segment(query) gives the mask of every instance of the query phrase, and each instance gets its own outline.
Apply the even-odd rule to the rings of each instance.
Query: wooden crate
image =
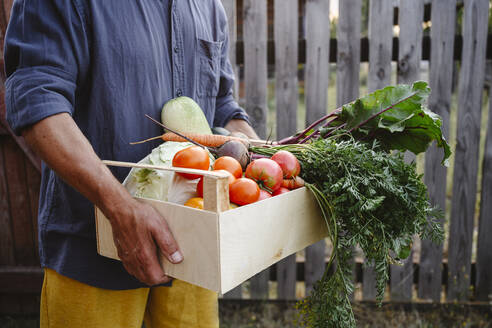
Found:
[[[237,286],[257,273],[284,258],[324,238],[328,234],[315,199],[305,187],[268,199],[234,209],[229,209],[229,201],[227,176],[219,172],[157,167],[149,165],[113,162],[106,162],[111,165],[170,170],[188,173],[199,173],[204,175],[204,210],[192,208],[168,202],[140,198],[136,198],[155,207],[165,218],[184,256],[184,261],[179,264],[171,264],[162,254],[160,257],[165,273],[170,276],[223,294]],[[98,250],[100,255],[119,260],[113,239],[111,225],[100,210],[96,207],[96,223]]]

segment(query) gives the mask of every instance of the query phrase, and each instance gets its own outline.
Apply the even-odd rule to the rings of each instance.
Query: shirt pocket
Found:
[[[223,41],[209,41],[201,39],[198,39],[198,56],[199,60],[198,83],[198,95],[202,97],[206,96],[209,97],[216,97],[218,92],[220,79],[220,62]]]

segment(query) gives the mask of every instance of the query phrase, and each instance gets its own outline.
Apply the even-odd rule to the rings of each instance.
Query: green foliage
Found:
[[[371,145],[357,141],[350,137],[344,141],[338,135],[327,139],[319,139],[310,144],[300,145],[290,145],[267,148],[256,148],[252,151],[268,155],[282,149],[288,150],[294,153],[302,164],[302,174],[319,205],[328,229],[328,233],[333,245],[333,252],[323,278],[316,284],[312,293],[297,305],[300,316],[298,324],[308,327],[356,327],[349,298],[353,290],[351,259],[352,246],[359,245],[368,261],[374,263],[376,274],[377,300],[382,301],[389,276],[389,265],[409,256],[413,236],[417,234],[438,243],[443,241],[443,230],[438,220],[441,216],[440,212],[430,206],[425,185],[422,181],[422,176],[417,174],[415,164],[406,164],[401,153],[387,153],[375,140]]]
[[[426,82],[419,81],[411,85],[402,84],[395,86],[389,86],[371,93],[351,103],[344,105],[338,119],[333,124],[345,123],[344,129],[351,132],[357,140],[366,141],[378,140],[381,146],[387,150],[397,149],[402,151],[407,150],[417,154],[425,151],[431,142],[436,141],[438,147],[443,148],[444,152],[443,164],[447,166],[449,157],[451,153],[450,148],[443,136],[441,131],[442,121],[440,117],[426,108],[425,103],[430,93],[430,89]]]

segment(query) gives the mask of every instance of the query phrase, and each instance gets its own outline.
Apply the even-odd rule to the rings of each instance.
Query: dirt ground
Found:
[[[492,328],[492,305],[444,305],[418,304],[384,305],[379,309],[375,304],[356,302],[354,306],[354,311],[359,327],[364,328],[391,328],[395,327],[416,328],[452,328],[456,327],[467,328]],[[221,328],[289,328],[298,327],[294,323],[297,315],[293,307],[295,302],[267,302],[261,303],[255,302],[247,303],[243,301],[236,303],[229,301],[220,305]]]
[[[428,304],[402,304],[398,305],[392,304],[384,305],[380,308],[371,303],[357,302],[353,305],[359,328],[393,328],[397,327],[414,328],[492,328],[492,304],[468,305],[440,304],[436,305]],[[228,301],[220,301],[220,328],[292,328],[297,327],[295,324],[296,314],[294,307],[295,302],[270,301],[266,302],[254,301]],[[24,317],[0,316],[0,328],[36,328],[40,326],[36,316]]]

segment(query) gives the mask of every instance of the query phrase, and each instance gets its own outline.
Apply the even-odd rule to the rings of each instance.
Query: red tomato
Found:
[[[244,205],[252,203],[257,201],[259,197],[260,193],[260,189],[256,182],[251,179],[247,178],[240,178],[235,180],[230,187],[230,201],[236,204],[240,205]]]
[[[258,201],[270,198],[273,196],[268,192],[262,189],[260,189],[260,195]]]
[[[291,178],[300,174],[300,166],[299,162],[295,156],[291,153],[285,150],[281,150],[274,154],[271,159],[279,164],[282,169],[284,178]]]
[[[260,185],[265,188],[272,191],[272,192],[278,189],[281,185],[283,179],[283,175],[281,167],[274,161],[270,159],[265,158],[261,158],[253,161],[248,166],[245,173],[245,176],[254,180]]]
[[[213,170],[224,170],[228,171],[236,178],[241,178],[242,176],[242,169],[241,165],[235,158],[228,156],[223,156],[219,158],[214,162],[213,166]]]
[[[276,191],[272,193],[272,196],[275,196],[280,195],[285,193],[290,192],[290,190],[286,188],[282,187],[276,190]]]
[[[197,185],[196,192],[198,196],[199,197],[203,197],[203,178],[204,180],[203,176],[202,176],[199,181]]]
[[[191,146],[177,152],[173,158],[172,163],[174,167],[188,168],[204,170],[209,170],[210,161],[208,153],[206,150],[198,146]],[[187,179],[197,179],[201,177],[201,175],[185,173],[176,173]]]

